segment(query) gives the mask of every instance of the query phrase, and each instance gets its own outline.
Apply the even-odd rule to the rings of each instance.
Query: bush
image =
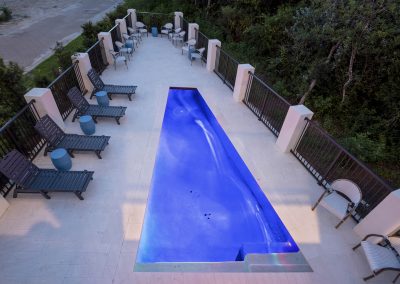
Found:
[[[11,20],[12,16],[12,10],[6,6],[2,6],[4,7],[0,7],[0,22],[5,22]]]

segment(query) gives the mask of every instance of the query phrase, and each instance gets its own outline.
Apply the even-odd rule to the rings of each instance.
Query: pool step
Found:
[[[267,254],[246,254],[245,261],[248,265],[248,271],[251,272],[311,272],[313,271],[311,267],[306,260],[301,252],[296,253],[289,253]]]

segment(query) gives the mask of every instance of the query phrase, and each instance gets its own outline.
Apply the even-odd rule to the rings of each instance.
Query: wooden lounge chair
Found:
[[[46,199],[50,199],[49,192],[72,192],[81,200],[83,200],[82,193],[85,192],[88,185],[93,176],[94,172],[90,171],[59,171],[51,169],[40,169],[31,162],[22,154],[16,150],[13,150],[5,155],[1,161],[0,159],[0,170],[6,177],[15,182],[16,186],[13,196],[15,199],[19,193],[41,193]]]
[[[355,250],[361,246],[363,250],[373,274],[363,278],[364,282],[374,277],[384,271],[392,271],[399,272],[392,282],[395,283],[400,276],[400,262],[399,258],[400,250],[400,236],[395,236],[387,237],[382,235],[376,234],[369,234],[357,245],[352,249]],[[377,244],[374,242],[367,241],[371,237],[379,238],[381,242]]]
[[[72,87],[67,94],[67,95],[70,100],[72,104],[76,109],[75,113],[72,120],[73,122],[79,116],[87,115],[91,115],[94,121],[97,123],[97,117],[103,117],[114,118],[118,125],[121,117],[125,115],[126,107],[118,106],[106,106],[92,105],[88,103],[81,93],[77,87]]]
[[[112,100],[111,95],[117,94],[122,95],[127,95],[130,101],[132,100],[132,95],[136,93],[135,92],[137,88],[137,86],[131,85],[133,86],[123,85],[118,85],[104,84],[104,83],[100,77],[94,69],[92,69],[88,71],[88,76],[90,80],[94,87],[94,89],[90,97],[91,100],[92,98],[96,92],[101,91],[106,91],[110,99]]]
[[[110,136],[90,136],[74,134],[66,134],[47,114],[36,123],[35,128],[40,134],[40,135],[46,139],[48,145],[45,150],[44,155],[52,151],[57,148],[63,148],[67,150],[71,157],[73,157],[73,151],[94,151],[100,160],[101,158],[101,151],[103,151],[108,144]]]

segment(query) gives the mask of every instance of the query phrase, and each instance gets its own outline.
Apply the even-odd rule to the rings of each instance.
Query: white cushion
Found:
[[[362,241],[361,244],[371,269],[371,270],[375,272],[380,269],[388,267],[396,268],[400,268],[400,263],[393,251],[389,248],[384,247],[371,243],[367,241]]]
[[[347,209],[348,207],[349,201],[335,192],[333,192],[327,196],[323,198],[320,204],[333,214],[340,219],[343,219],[347,213]]]

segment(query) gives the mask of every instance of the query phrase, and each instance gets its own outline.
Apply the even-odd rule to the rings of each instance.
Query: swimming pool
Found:
[[[287,255],[299,253],[298,247],[223,130],[197,89],[170,88],[161,133],[158,151],[153,173],[152,184],[148,201],[136,262],[135,270],[144,270],[145,264],[166,263],[182,264],[244,262],[247,255],[273,255],[276,262],[276,255]]]

